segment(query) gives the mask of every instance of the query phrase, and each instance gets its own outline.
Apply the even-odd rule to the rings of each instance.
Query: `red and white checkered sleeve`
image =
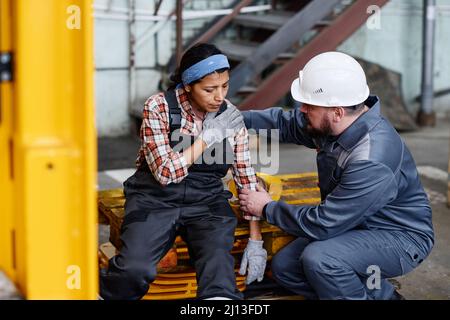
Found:
[[[172,183],[180,183],[188,174],[188,165],[182,153],[176,152],[171,148],[169,141],[169,136],[170,130],[168,116],[168,107],[165,101],[162,97],[158,96],[155,98],[150,98],[144,106],[143,119],[140,131],[145,157],[151,171],[156,180],[163,186]]]
[[[234,150],[234,162],[232,167],[233,177],[238,191],[245,188],[247,189],[256,190],[257,180],[255,171],[251,164],[251,160],[249,146],[249,137],[247,129],[244,126],[235,136],[234,143],[235,141]],[[249,215],[244,215],[243,218],[247,220],[261,220],[261,218],[255,216]]]

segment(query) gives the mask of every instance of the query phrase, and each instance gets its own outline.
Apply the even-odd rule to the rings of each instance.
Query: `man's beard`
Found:
[[[332,135],[332,132],[331,125],[328,119],[324,118],[323,118],[321,123],[320,124],[320,128],[317,129],[312,127],[310,122],[308,116],[305,116],[306,122],[306,129],[307,133],[311,136],[309,137],[317,139],[325,138]]]

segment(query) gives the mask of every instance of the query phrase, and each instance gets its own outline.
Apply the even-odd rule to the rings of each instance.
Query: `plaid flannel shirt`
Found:
[[[136,162],[137,167],[146,162],[156,180],[163,186],[172,183],[180,183],[188,174],[188,166],[182,152],[176,152],[170,147],[169,140],[170,127],[169,124],[169,107],[163,93],[159,93],[150,97],[145,103],[143,113],[143,119],[140,131],[141,145]],[[232,170],[233,178],[238,190],[245,188],[256,190],[257,179],[254,169],[251,165],[247,130],[245,127],[234,136],[228,139],[234,151],[234,160],[232,166]],[[177,100],[181,105],[181,125],[180,132],[183,134],[196,136],[202,131],[196,124],[194,120],[195,115],[189,102],[187,95],[183,89],[176,89]],[[260,220],[260,218],[248,215],[244,215],[245,220]]]

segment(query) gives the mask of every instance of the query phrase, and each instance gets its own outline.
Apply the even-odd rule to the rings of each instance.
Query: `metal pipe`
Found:
[[[226,25],[235,17],[239,14],[244,7],[249,5],[253,1],[249,0],[242,0],[238,5],[233,8],[231,13],[226,16],[222,17],[212,28],[203,34],[197,39],[196,39],[195,43],[203,42],[207,42],[219,32]]]
[[[218,16],[226,16],[234,13],[236,11],[232,9],[216,9],[214,10],[187,10],[183,11],[183,21],[210,18]],[[128,9],[120,8],[112,9],[108,12],[103,9],[103,7],[98,7],[92,16],[97,19],[114,20],[126,21],[129,20],[129,13]],[[136,21],[151,21],[155,22],[162,21],[166,21],[169,19],[174,20],[177,18],[173,16],[173,12],[169,13],[160,11],[157,15],[150,14],[143,10],[140,10],[142,13],[136,10]],[[267,5],[259,5],[257,6],[249,6],[243,7],[240,11],[240,13],[251,13],[269,11],[271,6]],[[186,3],[186,0],[183,2]]]
[[[133,109],[133,104],[135,103],[136,93],[136,76],[135,55],[136,33],[136,0],[129,0],[129,75],[129,83],[128,108],[129,110]]]
[[[95,70],[99,72],[108,71],[127,71],[131,68],[129,66],[125,66],[111,67],[108,66],[104,67],[95,67]],[[137,70],[158,70],[153,66],[135,66],[134,69]]]
[[[160,21],[144,31],[138,40],[137,39],[136,48],[138,48],[144,44],[147,39],[153,36],[154,36],[156,42],[155,43],[155,51],[156,49],[155,61],[158,63],[159,60],[157,56],[158,54],[157,46],[158,46],[157,38],[158,36],[157,34],[167,23],[169,21],[176,15],[176,8],[174,8],[167,17],[167,19],[163,21]],[[192,0],[183,0],[183,5],[185,5],[191,1]]]
[[[276,0],[271,0],[270,5],[271,5],[271,9],[274,10],[278,9],[277,8],[278,1]]]
[[[425,115],[429,115],[433,113],[433,81],[434,59],[435,24],[436,10],[436,0],[424,0],[423,21],[423,36],[422,59],[422,90],[421,107],[420,111]]]
[[[155,16],[158,15],[159,10],[162,4],[163,0],[159,0],[159,1],[156,5],[154,13]]]
[[[423,16],[423,10],[422,5],[416,5],[408,3],[396,3],[396,4],[384,9],[383,15],[396,16]],[[203,15],[208,14],[209,16],[226,15],[231,13],[233,9],[215,9],[211,10],[185,10],[183,13],[183,20],[198,18],[197,13]],[[117,13],[128,14],[128,8],[118,7],[109,7],[105,5],[93,4],[92,7],[94,10],[95,14],[110,13]],[[170,13],[161,9],[155,16],[154,11],[140,9],[136,9],[137,19],[147,17],[145,18],[156,16],[159,18],[167,17]],[[246,13],[270,10],[272,9],[271,3],[267,5],[255,5],[242,8],[241,13]],[[450,5],[440,4],[436,4],[436,12],[442,15],[446,15],[450,14]]]
[[[182,0],[177,0],[176,5],[176,15],[177,19],[176,20],[176,56],[177,66],[180,63],[183,52],[182,31],[183,33],[183,18],[182,14],[183,8],[183,4]]]

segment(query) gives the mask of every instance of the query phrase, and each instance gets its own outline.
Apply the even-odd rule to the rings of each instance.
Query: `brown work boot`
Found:
[[[394,290],[393,294],[390,299],[391,300],[406,300],[404,296],[400,294],[397,290]]]

